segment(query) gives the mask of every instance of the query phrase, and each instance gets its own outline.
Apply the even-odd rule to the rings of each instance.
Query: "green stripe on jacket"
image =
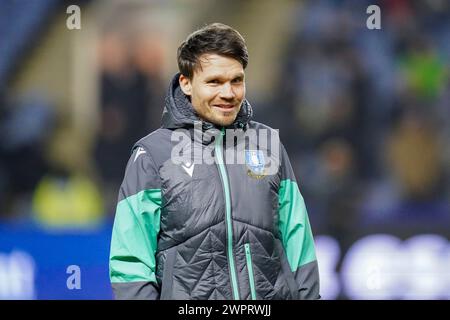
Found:
[[[150,189],[145,190],[121,200],[118,204],[113,228],[110,253],[110,279],[112,283],[121,282],[148,281],[156,282],[155,273],[156,262],[155,257],[157,246],[157,238],[160,228],[161,189]]]
[[[295,181],[289,180],[282,180],[280,184],[279,195],[279,228],[281,233],[283,245],[285,249],[288,261],[293,272],[303,265],[316,260],[314,241],[304,200]]]

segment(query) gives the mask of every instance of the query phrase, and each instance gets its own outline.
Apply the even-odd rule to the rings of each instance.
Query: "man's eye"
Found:
[[[234,83],[240,83],[244,80],[241,78],[237,78],[232,81]]]
[[[210,80],[206,83],[213,84],[219,84],[219,81],[217,80]]]

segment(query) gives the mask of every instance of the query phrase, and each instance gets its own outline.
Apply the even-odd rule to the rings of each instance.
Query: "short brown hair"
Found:
[[[221,23],[213,23],[198,30],[189,35],[186,40],[182,42],[178,49],[177,56],[179,72],[191,80],[195,69],[199,67],[199,56],[209,53],[221,55],[233,58],[240,62],[245,70],[248,63],[248,53],[244,38],[242,37],[240,33],[231,27]]]

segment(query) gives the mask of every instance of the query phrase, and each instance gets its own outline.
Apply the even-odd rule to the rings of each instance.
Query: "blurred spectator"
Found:
[[[367,215],[366,224],[391,224],[407,226],[422,226],[433,225],[437,228],[450,222],[450,206],[447,198],[448,186],[448,181],[444,171],[442,152],[442,146],[437,138],[437,133],[429,119],[424,114],[409,110],[400,117],[392,133],[388,137],[385,151],[387,163],[387,174],[389,178],[367,195],[364,211]]]
[[[94,180],[87,176],[83,169],[85,166],[77,155],[77,145],[71,142],[77,141],[77,137],[69,130],[64,128],[58,130],[53,138],[50,148],[48,163],[49,170],[40,180],[33,195],[33,209],[35,221],[42,226],[53,228],[87,228],[95,226],[103,221],[104,214],[103,201],[99,190]]]
[[[163,102],[162,96],[164,92],[161,85],[161,57],[157,38],[134,37],[126,37],[123,33],[116,31],[104,33],[99,44],[99,50],[101,103],[101,122],[98,134],[98,138],[94,154],[96,165],[102,180],[107,212],[113,214],[119,187],[123,177],[123,170],[129,157],[132,147],[135,142],[160,126],[160,120]]]
[[[441,94],[445,86],[446,74],[447,72],[446,67],[437,54],[435,50],[424,36],[420,34],[411,39],[410,48],[406,51],[405,55],[400,57],[401,61],[401,83],[405,85],[405,89],[415,94],[417,99],[429,101],[435,101],[437,97]]]
[[[44,176],[38,185],[33,198],[33,209],[35,213],[36,221],[43,226],[55,228],[82,228],[95,226],[102,222],[103,213],[102,200],[101,195],[95,184],[85,176],[68,172],[63,169],[54,169]]]
[[[425,117],[409,112],[404,115],[388,140],[387,152],[392,175],[400,184],[402,192],[402,196],[406,199],[431,199],[436,196],[440,195],[439,188],[442,176],[442,164],[439,154],[440,146],[437,140],[437,136],[430,123],[427,122]]]
[[[9,105],[3,105],[0,126],[0,135],[5,138],[0,146],[0,176],[2,188],[0,193],[1,198],[0,220],[18,220],[31,218],[31,196],[38,182],[48,169],[42,152],[48,138],[52,131],[54,121],[53,106],[40,94],[35,92],[10,101]]]
[[[333,138],[323,142],[319,149],[318,167],[314,180],[308,182],[310,187],[309,191],[312,195],[310,199],[315,208],[321,208],[310,218],[314,221],[317,220],[320,232],[334,236],[338,239],[344,248],[352,242],[352,231],[356,229],[360,222],[358,214],[359,203],[364,191],[363,187],[357,178],[357,170],[355,166],[355,154],[351,145],[346,140],[338,138]]]

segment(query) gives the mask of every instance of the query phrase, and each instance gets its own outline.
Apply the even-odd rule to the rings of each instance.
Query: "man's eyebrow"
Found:
[[[236,78],[244,78],[244,73],[241,73],[241,72],[237,74],[233,77]]]

